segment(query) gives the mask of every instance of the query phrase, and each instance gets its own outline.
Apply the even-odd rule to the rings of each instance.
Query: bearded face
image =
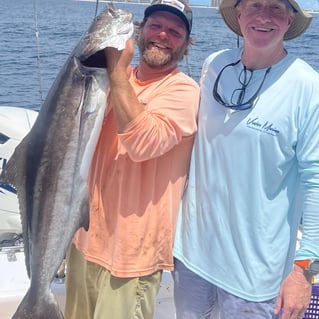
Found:
[[[162,40],[157,38],[155,39],[146,39],[143,33],[142,27],[138,32],[136,36],[136,42],[138,46],[141,56],[144,62],[149,66],[153,68],[159,69],[171,66],[176,64],[183,59],[183,56],[187,53],[188,41],[185,41],[182,46],[174,50],[167,52],[164,50],[160,50],[155,46],[151,44],[156,41],[157,45],[165,47],[169,45],[166,40]]]

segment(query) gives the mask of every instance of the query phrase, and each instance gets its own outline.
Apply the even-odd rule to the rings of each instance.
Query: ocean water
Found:
[[[1,0],[0,39],[0,105],[19,106],[39,110],[43,101],[60,69],[83,33],[88,27],[94,17],[96,9],[96,1],[55,0]],[[194,16],[192,36],[196,42],[191,48],[188,60],[180,62],[180,68],[199,82],[200,72],[203,61],[213,51],[225,48],[237,47],[237,36],[226,27],[218,11],[214,8],[195,7],[193,10]],[[314,14],[312,24],[306,32],[297,39],[285,42],[288,51],[302,58],[319,71],[319,14]],[[117,7],[131,11],[134,15],[134,20],[142,20],[145,4],[115,3]],[[99,1],[97,11],[101,11],[107,3]],[[137,49],[133,64],[138,62]]]

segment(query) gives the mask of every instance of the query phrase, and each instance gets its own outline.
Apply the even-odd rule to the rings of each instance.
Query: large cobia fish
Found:
[[[53,319],[64,317],[50,289],[50,285],[65,255],[74,234],[81,227],[89,228],[89,210],[87,180],[90,164],[100,131],[106,107],[106,94],[108,83],[105,57],[102,50],[107,47],[114,47],[120,50],[124,48],[126,41],[133,33],[133,17],[131,13],[118,9],[110,5],[103,10],[93,21],[65,63],[54,82],[42,106],[36,121],[30,132],[16,148],[6,167],[1,179],[13,185],[17,190],[21,215],[27,272],[30,278],[30,287],[12,318]]]

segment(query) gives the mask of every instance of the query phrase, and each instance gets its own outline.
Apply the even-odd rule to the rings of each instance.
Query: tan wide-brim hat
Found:
[[[287,0],[294,9],[295,13],[295,17],[293,22],[287,31],[284,36],[284,40],[289,40],[297,37],[303,33],[307,29],[311,22],[312,16],[308,13],[302,10],[299,6],[295,0]],[[220,12],[225,22],[231,30],[232,30],[238,35],[242,36],[236,13],[236,5],[241,1],[235,0],[222,0],[219,7]]]

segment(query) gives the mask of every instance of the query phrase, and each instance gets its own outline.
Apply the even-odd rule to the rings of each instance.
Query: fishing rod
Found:
[[[37,59],[37,71],[38,77],[39,91],[41,106],[43,102],[44,101],[43,98],[42,81],[41,68],[40,58],[39,41],[38,21],[37,16],[37,9],[36,0],[34,0],[33,3],[34,14],[35,30],[36,45]]]
[[[98,10],[99,0],[96,0],[95,13],[95,18],[97,16]]]
[[[39,89],[39,94],[41,105],[42,105],[44,101],[43,94],[43,83],[41,71],[41,67],[40,52],[39,37],[38,18],[37,9],[37,5],[36,1],[38,0],[33,0],[34,23],[35,29],[36,50],[37,70],[38,85]],[[97,16],[98,12],[99,0],[96,0],[95,11],[95,16]]]

